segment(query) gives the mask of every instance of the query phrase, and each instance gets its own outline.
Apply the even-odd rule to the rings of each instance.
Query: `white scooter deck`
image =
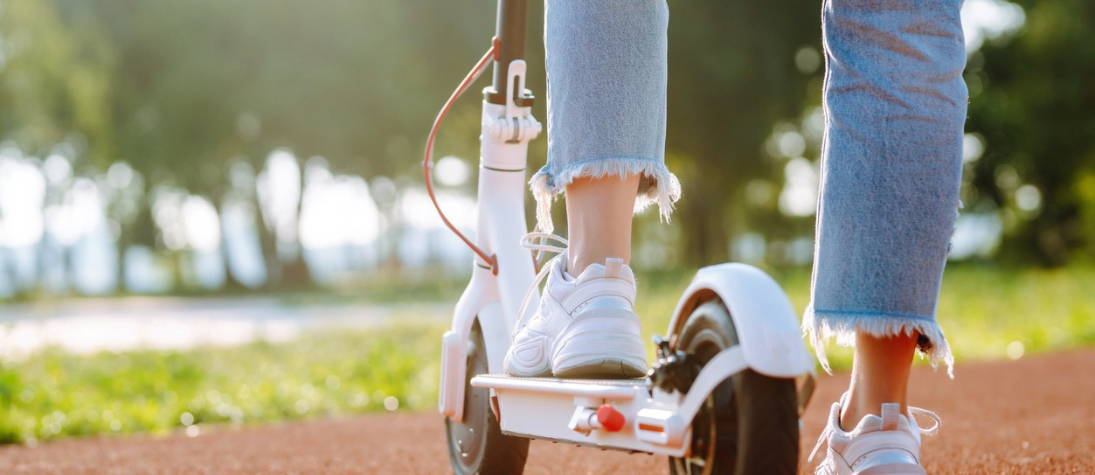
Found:
[[[647,379],[601,380],[514,377],[503,375],[478,375],[471,380],[472,386],[492,389],[497,397],[502,432],[512,435],[567,442],[598,447],[658,453],[677,456],[682,455],[689,439],[683,430],[686,424],[669,427],[677,406],[672,400],[655,401]],[[623,418],[619,427],[607,427],[598,419],[598,410],[604,413],[608,410],[601,407],[609,407]]]
[[[649,452],[679,457],[685,455],[691,439],[690,423],[711,391],[727,377],[747,367],[741,348],[737,346],[722,351],[710,360],[698,374],[688,394],[665,391],[651,384],[648,379],[601,380],[514,377],[503,375],[480,375],[472,378],[471,386],[492,389],[497,398],[500,427],[506,434],[569,442],[600,447]]]

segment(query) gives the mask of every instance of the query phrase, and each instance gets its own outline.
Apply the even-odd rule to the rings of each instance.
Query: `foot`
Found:
[[[568,378],[632,378],[644,376],[646,370],[646,361],[638,318],[633,310],[636,291],[634,275],[622,259],[609,258],[602,264],[590,264],[577,278],[568,274],[564,267],[567,260],[564,254],[550,262],[549,274],[537,311],[518,331],[505,358],[505,372],[511,375],[528,377],[549,376]]]
[[[827,425],[810,456],[811,461],[823,442],[828,441],[827,457],[817,466],[816,473],[825,475],[866,474],[926,474],[920,463],[921,434],[932,435],[938,428],[941,420],[933,412],[918,408],[908,407],[910,415],[901,414],[899,403],[886,403],[881,405],[881,417],[871,414],[864,416],[852,431],[844,431],[840,426],[840,414],[847,397],[847,392],[840,400],[832,405]],[[912,414],[920,414],[931,418],[935,424],[927,429],[921,429]]]

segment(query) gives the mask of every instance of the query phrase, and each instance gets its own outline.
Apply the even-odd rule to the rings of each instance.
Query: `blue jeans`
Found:
[[[961,0],[825,0],[822,9],[823,39],[827,66],[824,87],[825,128],[811,303],[804,314],[803,328],[809,333],[823,367],[829,369],[822,342],[831,335],[850,345],[857,330],[874,335],[919,334],[921,350],[935,363],[954,365],[950,350],[935,317],[940,284],[959,203],[962,137],[968,97],[962,74],[966,59],[960,19]],[[664,164],[664,149],[668,7],[663,0],[547,1],[545,19],[548,85],[548,163],[530,180],[538,205],[538,228],[551,231],[550,203],[575,177],[642,174],[638,207],[655,202],[666,219],[681,191],[677,181]]]

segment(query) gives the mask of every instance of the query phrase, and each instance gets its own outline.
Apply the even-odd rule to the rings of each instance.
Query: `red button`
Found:
[[[596,413],[598,421],[605,430],[614,432],[622,429],[626,421],[625,416],[609,404],[604,404],[598,408],[597,413]]]

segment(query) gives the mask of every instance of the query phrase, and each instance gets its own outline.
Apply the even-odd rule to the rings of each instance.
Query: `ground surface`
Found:
[[[11,446],[0,448],[0,473],[244,473],[265,472],[444,473],[448,471],[441,420],[436,414],[397,413],[342,419],[205,431],[194,438],[181,434],[163,438],[150,437],[70,439],[34,447]],[[937,411],[945,422],[939,436],[925,440],[925,460],[930,473],[1095,473],[1095,350],[1082,350],[1028,358],[1013,362],[970,363],[959,367],[954,382],[947,379],[944,372],[920,368],[913,371],[912,403]],[[661,457],[580,448],[534,441],[526,473],[665,473],[666,461]],[[822,427],[829,403],[838,396],[848,376],[823,377],[807,416],[801,444],[804,458]]]

